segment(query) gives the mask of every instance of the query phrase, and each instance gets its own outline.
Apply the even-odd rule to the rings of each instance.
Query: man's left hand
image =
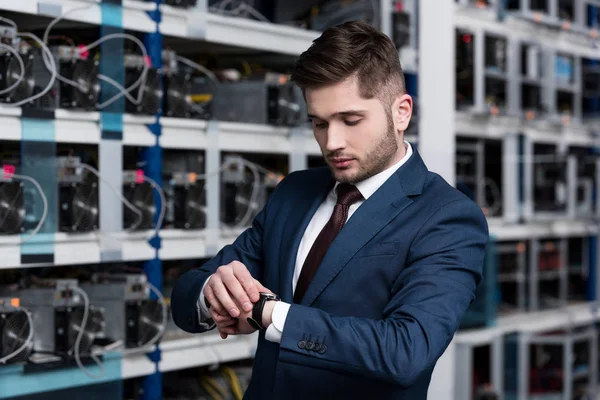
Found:
[[[254,328],[247,323],[247,318],[252,316],[252,311],[247,312],[243,312],[236,318],[234,318],[229,314],[224,315],[217,313],[215,309],[211,307],[209,310],[212,318],[215,322],[220,334],[221,338],[225,339],[230,335],[237,335],[250,334],[256,331]],[[272,322],[272,316],[274,308],[276,302],[272,301],[267,301],[263,309],[262,318],[262,324],[266,329]]]

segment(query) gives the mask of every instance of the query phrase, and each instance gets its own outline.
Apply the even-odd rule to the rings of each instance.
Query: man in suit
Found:
[[[326,30],[298,60],[291,78],[304,92],[315,136],[328,166],[290,173],[278,186],[249,228],[199,269],[187,272],[178,280],[172,294],[172,310],[175,323],[187,332],[198,333],[217,327],[222,337],[260,331],[252,378],[246,394],[247,399],[388,399],[425,400],[435,362],[448,346],[480,280],[488,233],[485,216],[475,203],[427,169],[419,154],[403,137],[411,117],[412,99],[405,91],[403,74],[395,47],[388,37],[362,22],[350,22]]]

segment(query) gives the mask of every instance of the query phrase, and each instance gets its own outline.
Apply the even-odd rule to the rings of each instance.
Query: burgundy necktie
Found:
[[[310,283],[330,245],[342,228],[347,220],[349,207],[354,203],[363,199],[363,197],[358,189],[353,185],[346,183],[341,183],[336,187],[337,201],[330,219],[319,234],[308,254],[304,263],[294,294],[294,303],[300,303]]]

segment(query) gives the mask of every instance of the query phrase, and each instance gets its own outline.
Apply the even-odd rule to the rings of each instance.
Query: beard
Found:
[[[349,176],[342,171],[337,170],[328,163],[330,169],[337,182],[355,184],[371,177],[375,175],[389,167],[391,162],[396,154],[398,149],[398,144],[396,138],[396,132],[393,123],[391,113],[387,112],[387,126],[386,131],[377,144],[358,160],[359,164],[358,171]]]

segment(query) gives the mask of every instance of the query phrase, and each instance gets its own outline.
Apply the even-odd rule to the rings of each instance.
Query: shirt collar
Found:
[[[400,161],[388,168],[364,180],[357,183],[356,186],[365,199],[366,200],[377,191],[378,188],[386,182],[388,178],[396,172],[400,167],[406,163],[413,153],[412,147],[409,142],[405,141],[404,142],[406,149],[406,153]],[[335,190],[339,182],[336,182],[332,192],[335,194]]]

